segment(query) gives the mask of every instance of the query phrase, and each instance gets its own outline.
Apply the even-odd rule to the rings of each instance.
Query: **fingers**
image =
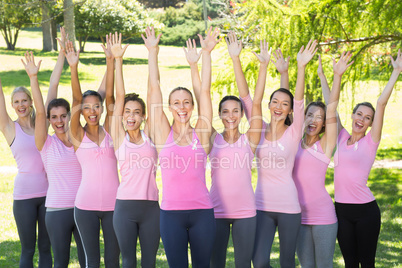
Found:
[[[38,71],[40,68],[42,60],[39,60],[37,67]]]

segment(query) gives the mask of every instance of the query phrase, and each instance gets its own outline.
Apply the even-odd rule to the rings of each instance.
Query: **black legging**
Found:
[[[335,203],[335,207],[338,220],[338,241],[345,263],[345,268],[358,268],[360,263],[362,268],[375,267],[375,258],[377,245],[381,224],[381,217],[379,208],[375,200],[364,204],[353,204]]]
[[[160,239],[160,231],[159,227],[160,215],[160,211],[158,201],[140,200],[118,200],[117,198],[113,218],[113,225],[122,255],[122,260],[123,268],[133,267],[137,266],[136,254],[137,238],[139,238],[141,249],[141,267],[146,268],[151,268],[155,267],[157,250],[158,250]]]
[[[120,252],[117,239],[113,227],[113,211],[98,211],[82,210],[75,207],[74,212],[75,221],[83,244],[86,261],[86,268],[96,268],[100,267],[100,244],[99,240],[100,230],[100,224],[101,222],[104,244],[104,262],[106,268],[115,268],[119,267],[119,258]]]
[[[76,227],[74,219],[74,211],[73,207],[68,209],[53,211],[47,211],[45,216],[46,224],[52,247],[54,258],[54,268],[67,268],[69,263],[70,258],[70,254],[71,240],[73,234],[74,236],[77,248],[78,257],[79,261],[81,267],[85,267],[85,257],[80,236]]]
[[[21,200],[14,200],[13,205],[13,212],[16,223],[21,245],[20,267],[27,268],[33,268],[33,257],[35,252],[36,240],[36,229],[38,225],[38,229],[39,268],[52,268],[52,262],[51,247],[45,224],[45,214],[46,210],[45,205],[45,201],[46,197],[39,197],[41,198],[36,198]]]
[[[216,234],[211,261],[211,268],[225,268],[227,249],[230,232],[230,226],[232,226],[232,237],[234,249],[235,261],[235,267],[240,268],[251,268],[251,261],[253,252],[256,228],[256,216],[250,218],[230,219],[219,218],[215,219],[216,225]]]

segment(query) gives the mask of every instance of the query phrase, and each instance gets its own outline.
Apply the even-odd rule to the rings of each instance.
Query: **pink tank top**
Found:
[[[206,185],[205,178],[205,171],[207,159],[207,155],[196,134],[194,129],[193,134],[192,143],[187,146],[180,146],[176,144],[173,138],[173,132],[172,128],[166,142],[159,154],[159,162],[161,170],[163,189],[163,193],[161,205],[161,209],[166,210],[182,210],[205,209],[211,209],[212,205]]]
[[[61,140],[54,134],[53,136],[48,135],[44,146],[40,152],[47,175],[49,183],[45,206],[51,208],[73,208],[77,192],[81,181],[82,171],[74,151],[74,147],[66,147]]]
[[[209,155],[211,167],[211,171],[212,183],[210,193],[210,197],[214,208],[215,218],[228,218],[233,219],[254,217],[256,213],[255,197],[251,181],[251,171],[254,155],[251,149],[246,135],[244,133],[235,143],[231,144],[226,142],[221,134],[217,134],[214,141],[213,147]]]
[[[334,170],[334,179],[335,201],[340,203],[363,204],[376,200],[367,185],[368,177],[374,162],[379,143],[374,143],[371,136],[371,131],[357,142],[351,145],[347,145],[347,142],[350,136],[346,129],[342,129],[338,137],[338,146],[334,158],[335,169]]]
[[[311,225],[325,225],[337,223],[337,219],[333,202],[325,187],[325,176],[330,160],[324,153],[319,140],[311,147],[306,149],[302,149],[300,141],[294,164],[293,175],[294,181],[297,187],[299,200],[302,212],[302,224]]]
[[[121,181],[117,193],[117,199],[126,200],[147,200],[158,201],[158,190],[155,178],[156,174],[157,156],[157,152],[155,147],[142,130],[141,134],[144,141],[142,144],[138,145],[129,141],[129,137],[128,134],[119,148],[115,152],[115,154],[119,164],[121,177]]]
[[[82,180],[76,197],[75,206],[80,209],[86,210],[105,211],[113,211],[115,206],[117,190],[119,185],[119,180],[117,170],[117,162],[113,147],[113,142],[109,134],[104,130],[106,134],[105,137],[99,146],[88,138],[86,132],[79,147],[76,151],[76,155],[82,169]]]
[[[46,196],[48,188],[48,183],[43,163],[39,152],[35,144],[35,137],[25,133],[17,122],[15,122],[15,137],[10,147],[17,164],[18,172],[15,178],[14,185],[13,200],[21,200],[42,197]]]

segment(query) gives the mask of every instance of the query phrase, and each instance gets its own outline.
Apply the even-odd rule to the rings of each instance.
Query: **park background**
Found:
[[[296,76],[296,55],[301,46],[313,38],[319,41],[318,54],[322,55],[325,74],[332,85],[332,57],[337,58],[342,51],[352,50],[355,63],[343,76],[341,97],[338,109],[344,126],[349,130],[351,126],[350,114],[354,105],[362,100],[375,104],[391,73],[389,55],[395,56],[398,49],[402,47],[402,2],[388,0],[358,0],[352,1],[332,0],[314,1],[260,0],[234,1],[220,0],[163,0],[159,1],[153,0],[63,0],[2,0],[0,4],[0,30],[4,36],[0,40],[0,77],[6,98],[7,109],[12,119],[17,119],[11,107],[10,93],[17,86],[29,87],[29,79],[20,60],[26,50],[33,51],[37,60],[42,59],[41,69],[38,76],[41,89],[46,96],[49,79],[57,58],[56,31],[60,25],[65,27],[70,37],[76,40],[76,48],[81,49],[79,71],[82,90],[97,89],[106,69],[104,55],[100,46],[106,33],[118,31],[123,33],[124,43],[131,43],[124,57],[124,75],[126,91],[146,96],[147,58],[148,54],[140,36],[146,26],[153,25],[162,35],[159,57],[162,90],[165,101],[171,89],[178,86],[191,88],[190,69],[185,59],[182,47],[188,38],[195,38],[199,46],[197,34],[205,31],[206,25],[220,27],[222,35],[234,29],[245,45],[241,57],[243,67],[252,92],[255,85],[259,64],[250,51],[258,51],[259,39],[266,39],[274,49],[281,47],[284,56],[290,56],[290,89],[294,91]],[[384,127],[376,165],[369,176],[369,185],[379,204],[382,214],[382,226],[377,253],[377,267],[402,267],[402,174],[401,163],[402,153],[401,80],[400,76],[386,110]],[[0,135],[0,242],[0,267],[18,267],[20,248],[17,231],[12,213],[12,191],[16,165],[4,137]],[[221,42],[213,53],[213,108],[216,116],[218,103],[223,94],[237,94],[232,66],[225,43]],[[322,98],[319,80],[316,71],[319,59],[315,56],[306,69],[306,102]],[[279,87],[279,75],[271,63],[268,72],[267,84],[263,104],[264,117],[270,118],[267,107],[270,93]],[[60,81],[59,96],[71,101],[70,70],[65,65]],[[271,255],[274,267],[279,267],[279,245],[276,237]],[[161,242],[157,258],[157,267],[168,267]],[[328,168],[326,186],[329,193],[333,196],[333,168]],[[230,241],[226,267],[234,267],[233,247]],[[334,260],[335,267],[343,267],[342,255],[337,245]],[[78,267],[76,252],[73,246],[71,267]],[[215,116],[214,124],[218,130],[223,128],[220,122]],[[156,180],[161,190],[160,171]],[[257,175],[254,169],[253,182],[255,187]],[[209,171],[206,182],[210,184]],[[248,127],[245,120],[243,126]]]

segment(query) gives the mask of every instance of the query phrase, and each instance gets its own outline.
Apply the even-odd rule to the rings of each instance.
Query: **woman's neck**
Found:
[[[33,128],[33,126],[31,124],[31,116],[27,116],[25,117],[18,117],[17,121],[20,126],[24,128]]]
[[[286,129],[285,121],[283,120],[275,121],[277,120],[272,120],[272,118],[271,117],[271,122],[269,124],[269,129],[271,133],[275,135],[278,131],[279,133],[283,130]]]
[[[364,134],[366,133],[356,133],[352,131],[351,137],[349,138],[348,142],[349,144],[353,144],[357,142],[366,135]]]
[[[237,127],[233,129],[225,129],[222,134],[223,138],[228,142],[233,142],[237,141],[241,134],[240,133]]]
[[[100,132],[101,128],[99,124],[95,125],[88,125],[88,123],[85,127],[85,131],[90,134],[95,135],[93,134],[98,134]]]
[[[303,141],[303,143],[306,147],[310,147],[319,140],[320,140],[320,136],[318,135],[308,135],[306,134],[302,141]]]
[[[127,131],[128,134],[130,138],[130,141],[132,141],[136,143],[137,142],[141,140],[142,138],[141,131],[139,127],[138,129],[132,130]]]
[[[192,131],[192,127],[191,127],[189,122],[183,123],[182,123],[175,121],[173,125],[172,126],[173,131],[181,136],[184,135],[186,135],[191,129]]]

